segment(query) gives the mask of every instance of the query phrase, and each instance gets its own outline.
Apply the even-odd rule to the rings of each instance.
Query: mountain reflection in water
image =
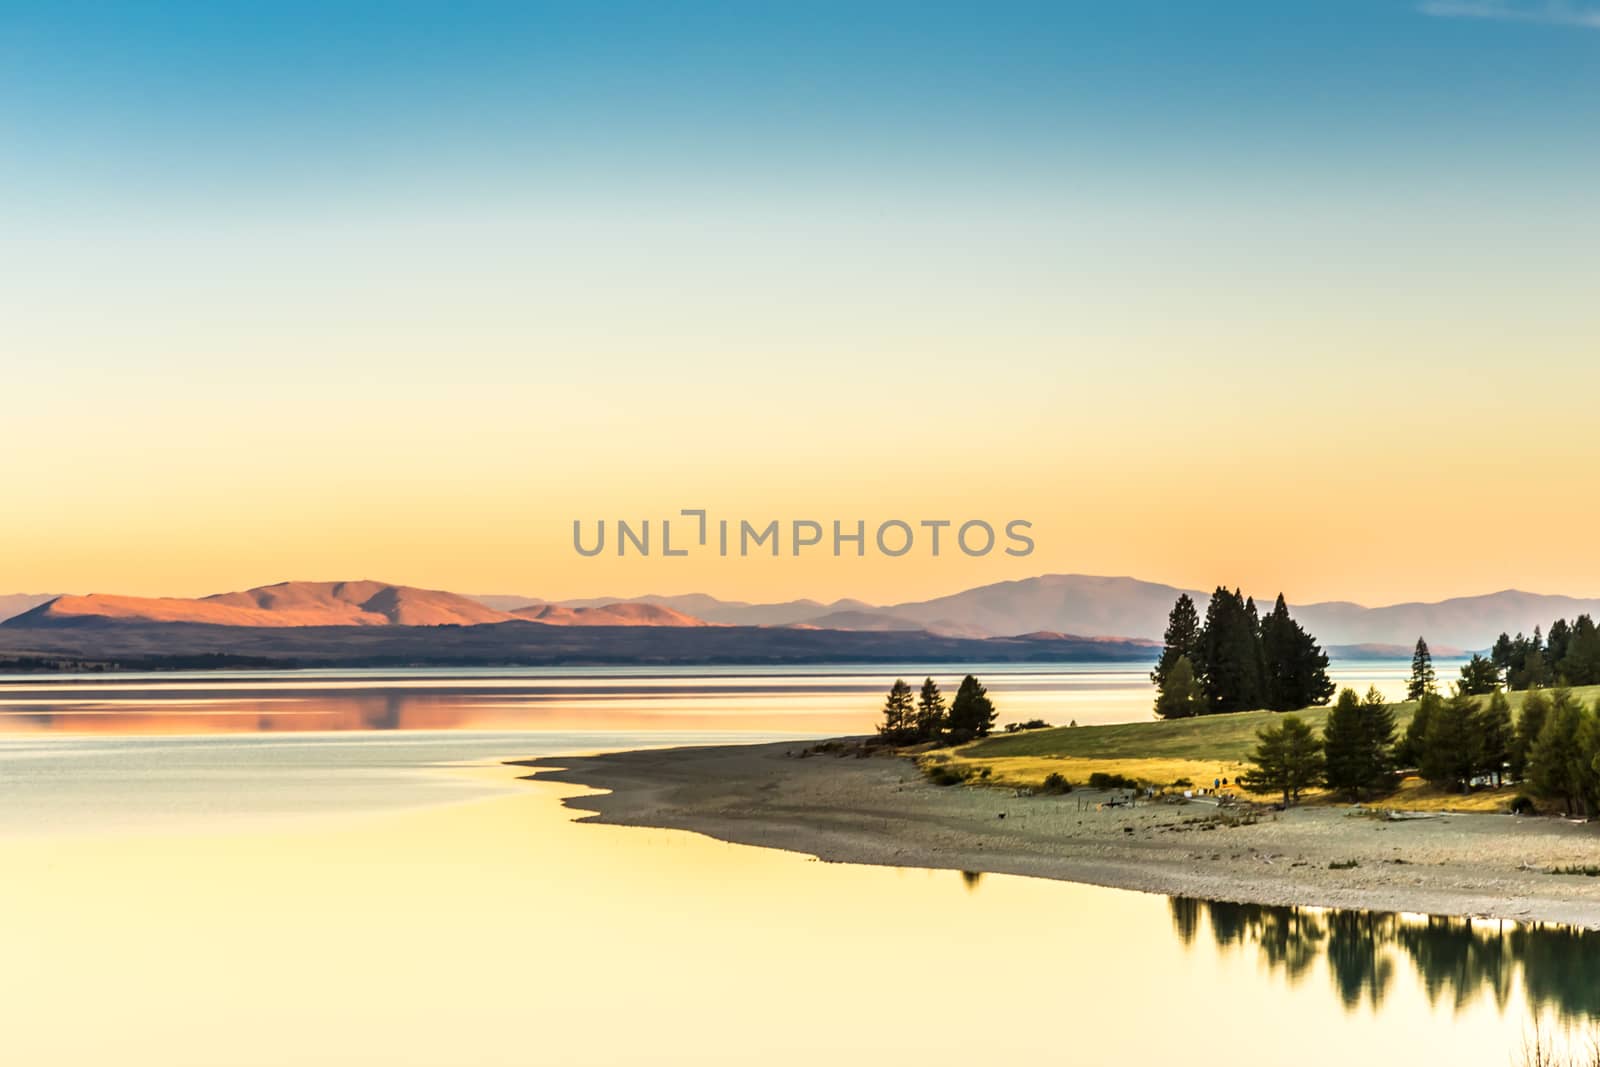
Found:
[[[1566,1021],[1600,1019],[1600,985],[1595,982],[1595,960],[1600,959],[1600,932],[1566,927],[1384,913],[1261,906],[1174,897],[1168,902],[1175,931],[1186,947],[1198,941],[1204,924],[1218,949],[1255,947],[1269,972],[1281,973],[1291,985],[1304,981],[1318,958],[1325,958],[1335,990],[1347,1009],[1381,1006],[1394,981],[1398,959],[1410,961],[1431,1004],[1462,1010],[1482,995],[1504,1009],[1519,978],[1531,1009],[1552,1011]]]

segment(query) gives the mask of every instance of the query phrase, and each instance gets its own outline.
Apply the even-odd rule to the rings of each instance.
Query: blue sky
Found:
[[[1593,210],[1600,151],[1600,0],[1313,0],[1107,3],[0,3],[0,350],[9,360],[1,406],[15,440],[49,440],[48,461],[0,463],[10,505],[33,518],[0,541],[0,588],[194,594],[295,578],[373,577],[443,587],[569,596],[697,589],[729,596],[909,599],[1044,570],[1137,574],[1197,588],[1225,580],[1309,599],[1399,600],[1521,587],[1600,592],[1600,565],[1581,537],[1544,537],[1537,553],[1516,507],[1418,527],[1393,517],[1447,514],[1494,491],[1530,501],[1570,499],[1573,473],[1600,463],[1592,399],[1600,389],[1600,212]],[[942,562],[936,572],[776,567],[670,575],[612,560],[571,568],[570,517],[671,512],[688,505],[747,515],[1024,515],[1036,522],[1040,552],[1023,564]],[[1573,529],[1600,525],[1600,501],[1575,500]]]
[[[978,174],[1002,188],[1076,180],[1170,181],[1180,166],[1195,180],[1278,174],[1314,183],[1327,174],[1432,171],[1443,181],[1504,181],[1515,153],[1536,153],[1553,164],[1592,165],[1600,32],[1580,24],[1586,5],[1306,0],[1215,3],[1129,1],[1070,4],[829,4],[8,3],[0,14],[0,106],[7,187],[47,196],[103,193],[205,201],[234,191],[288,197],[510,193],[529,184],[592,190],[599,168],[618,186],[889,188],[906,181],[966,183]],[[1575,173],[1524,175],[1531,191],[1571,191]]]

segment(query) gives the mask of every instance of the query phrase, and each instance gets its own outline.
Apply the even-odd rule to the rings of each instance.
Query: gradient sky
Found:
[[[108,4],[53,1],[0,6],[0,500],[0,590],[194,595],[281,580],[369,577],[466,591],[565,596],[701,590],[728,597],[912,599],[1045,571],[1080,571],[1380,602],[1519,588],[1599,595],[1600,461],[1600,3],[1352,1],[1060,3]],[[578,559],[569,546],[573,518],[655,517],[698,505],[730,518],[1030,518],[1039,548],[1030,558]]]

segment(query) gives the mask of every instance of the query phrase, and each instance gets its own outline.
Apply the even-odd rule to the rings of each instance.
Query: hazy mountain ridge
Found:
[[[1210,594],[1128,577],[1058,574],[986,585],[937,598],[878,606],[846,599],[827,606],[807,599],[768,604],[718,600],[703,594],[672,596],[649,595],[621,601],[666,605],[701,618],[736,625],[774,625],[888,631],[920,627],[935,633],[971,636],[1005,636],[1037,632],[1060,632],[1082,636],[1160,640],[1171,607],[1177,596],[1187,591],[1203,614]],[[1326,647],[1361,647],[1368,656],[1409,650],[1419,635],[1440,654],[1488,647],[1500,632],[1531,632],[1536,625],[1547,629],[1552,619],[1586,613],[1600,617],[1600,600],[1505,590],[1489,594],[1371,607],[1343,600],[1290,605],[1291,611]],[[1255,597],[1263,612],[1269,607],[1276,590]],[[577,606],[594,601],[566,601]]]
[[[53,593],[55,594],[0,594],[0,622],[18,615],[56,599],[65,594]]]
[[[769,604],[723,600],[704,594],[548,601],[530,597],[490,595],[476,597],[377,582],[290,582],[196,599],[105,596],[0,597],[0,603],[27,608],[0,625],[22,627],[119,623],[198,623],[235,627],[480,625],[527,619],[549,626],[631,627],[642,628],[767,627],[885,633],[924,631],[943,637],[979,638],[1058,633],[1077,640],[1159,641],[1178,587],[1131,578],[1066,574],[995,583],[936,598],[878,606],[850,598],[827,603],[806,598]],[[1293,613],[1327,648],[1346,648],[1365,655],[1402,654],[1422,635],[1441,656],[1460,649],[1485,649],[1500,632],[1526,632],[1584,612],[1600,617],[1600,600],[1502,590],[1497,593],[1372,608],[1341,600],[1290,606]],[[1203,613],[1209,596],[1188,589]],[[1264,611],[1273,594],[1256,597]]]
[[[366,580],[346,582],[288,582],[199,598],[138,597],[101,594],[57,596],[29,607],[0,625],[30,627],[135,624],[193,624],[245,628],[474,626],[530,619],[548,626],[597,626],[701,627],[707,623],[670,609],[646,605],[603,604],[582,609],[547,604],[521,609],[515,613],[495,609],[474,598],[453,593]]]

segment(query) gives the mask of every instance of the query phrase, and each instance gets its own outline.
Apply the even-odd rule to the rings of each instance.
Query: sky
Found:
[[[911,600],[1038,573],[1083,572],[1386,604],[1503,589],[1600,595],[1597,392],[1600,356],[1600,0],[993,3],[34,3],[0,5],[0,591],[197,595],[291,579],[373,578],[468,592],[565,597],[701,591],[735,599]],[[571,525],[671,517],[687,507],[734,520],[1032,522],[1032,554],[791,555],[578,556]]]

